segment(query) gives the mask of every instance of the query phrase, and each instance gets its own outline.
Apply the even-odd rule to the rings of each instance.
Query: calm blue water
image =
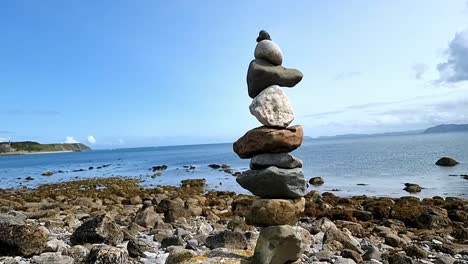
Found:
[[[366,194],[372,196],[397,196],[408,195],[403,189],[405,182],[417,183],[426,188],[417,196],[422,197],[431,197],[435,195],[468,197],[468,181],[459,176],[448,176],[453,175],[468,174],[468,133],[448,133],[439,134],[369,137],[365,138],[308,140],[293,154],[304,160],[304,172],[307,179],[318,175],[325,179],[325,184],[320,187],[309,187],[321,192],[334,190],[337,195],[345,196]],[[226,163],[238,170],[245,170],[248,166],[248,160],[241,160],[233,153],[231,144],[200,145],[106,150],[100,150],[85,152],[0,157],[0,188],[34,187],[41,184],[93,177],[124,176],[138,177],[144,180],[143,185],[149,187],[159,185],[178,185],[181,180],[189,178],[206,178],[210,189],[247,192],[237,185],[233,176],[207,167],[210,163]],[[441,156],[450,156],[462,163],[452,168],[439,167],[433,164]],[[151,179],[152,172],[148,170],[152,166],[166,164],[169,168],[159,177]],[[86,169],[82,172],[67,172],[47,177],[40,174],[46,170],[57,171],[71,171],[78,169]],[[193,171],[186,171],[183,165],[192,165],[197,168]],[[89,166],[98,167],[106,164],[111,165],[101,169],[88,170]],[[25,181],[26,176],[34,177],[32,181]],[[362,186],[356,184],[367,184]]]

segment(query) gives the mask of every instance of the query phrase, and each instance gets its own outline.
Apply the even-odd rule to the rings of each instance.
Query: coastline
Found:
[[[25,155],[29,155],[48,154],[64,153],[75,152],[82,152],[80,151],[66,150],[62,150],[60,151],[41,151],[35,152],[21,151],[17,151],[5,153],[0,153],[0,156],[10,156]]]
[[[121,177],[81,180],[45,185],[32,189],[0,189],[0,204],[3,209],[0,218],[5,224],[12,215],[36,235],[13,238],[0,237],[0,241],[11,238],[16,247],[4,249],[26,263],[49,263],[60,260],[64,263],[84,263],[97,257],[123,260],[119,263],[218,263],[222,261],[233,263],[250,263],[259,228],[247,225],[244,219],[255,196],[225,191],[205,191],[206,183],[205,179],[183,180],[180,187],[168,186],[159,186],[152,188],[142,188],[139,180]],[[343,198],[328,192],[320,193],[311,190],[305,197],[305,211],[300,217],[296,228],[303,238],[305,250],[300,263],[315,261],[346,263],[362,262],[367,263],[406,261],[411,264],[419,259],[428,262],[447,260],[458,263],[466,263],[468,259],[468,199],[451,197],[444,198],[438,197],[421,199],[414,197],[391,198],[358,196]],[[93,241],[87,240],[86,227],[90,225],[106,229]],[[7,224],[0,225],[0,233],[5,234],[18,222],[12,222],[11,226]],[[0,257],[0,261],[10,262],[14,257]],[[32,243],[25,243],[20,239],[27,239]]]

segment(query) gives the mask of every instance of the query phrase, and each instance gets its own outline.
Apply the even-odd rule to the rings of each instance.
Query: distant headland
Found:
[[[311,139],[344,138],[353,138],[366,137],[389,136],[408,135],[425,134],[440,133],[463,132],[468,132],[468,124],[442,124],[435,126],[431,127],[424,130],[404,131],[400,132],[389,132],[370,134],[349,134],[330,136],[320,136],[316,138],[308,137],[304,137],[307,139]]]
[[[0,142],[0,155],[14,155],[37,154],[41,154],[61,152],[76,152],[90,150],[89,147],[81,143],[62,143],[46,144],[42,144],[37,142],[29,141],[24,141],[20,142]]]

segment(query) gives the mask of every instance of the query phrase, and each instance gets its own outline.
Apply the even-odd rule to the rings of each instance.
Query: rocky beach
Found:
[[[184,180],[179,187],[165,186],[154,188],[142,188],[137,180],[121,178],[107,178],[45,185],[35,189],[1,190],[0,195],[0,246],[1,251],[0,263],[189,263],[256,263],[251,261],[259,235],[259,228],[247,224],[245,218],[256,200],[255,196],[222,191],[205,191],[205,180]],[[454,197],[419,199],[414,197],[384,198],[360,196],[341,198],[328,192],[322,193],[311,191],[304,196],[304,212],[298,214],[298,220],[292,227],[299,240],[295,241],[303,250],[297,263],[468,263],[468,200]],[[272,209],[284,209],[281,204],[272,204]]]
[[[149,264],[201,263],[284,264],[288,263],[341,264],[429,264],[468,264],[468,199],[448,195],[420,198],[416,196],[390,197],[359,195],[343,197],[334,194],[338,189],[319,192],[308,187],[324,185],[325,181],[321,176],[305,175],[304,168],[306,161],[291,154],[303,145],[304,133],[301,125],[291,125],[295,117],[292,106],[282,87],[294,87],[304,78],[301,71],[283,66],[283,52],[266,31],[261,30],[258,37],[253,59],[250,63],[247,74],[248,95],[253,99],[248,110],[263,125],[249,130],[232,145],[233,151],[240,159],[250,159],[248,168],[235,169],[226,164],[204,164],[205,169],[218,172],[233,179],[243,189],[244,193],[208,188],[208,179],[186,177],[176,186],[168,184],[145,185],[145,181],[155,181],[161,177],[170,177],[168,165],[154,165],[139,176],[123,177],[69,178],[65,181],[28,187],[0,189],[0,264],[114,264],[138,263]],[[81,169],[48,171],[41,172],[41,180],[76,173],[90,173],[121,168],[123,161],[119,156],[116,164],[82,167],[90,162],[84,155]],[[433,164],[444,173],[449,173],[449,169],[461,163],[449,157],[442,157]],[[410,195],[424,192],[425,187],[407,181],[399,186]],[[192,174],[200,168],[192,164],[173,169]],[[467,175],[458,173],[449,175],[458,180]],[[153,160],[153,152],[147,152],[148,160]],[[24,181],[34,181],[29,175]],[[367,186],[365,182],[352,186]],[[196,151],[192,158],[200,158]]]

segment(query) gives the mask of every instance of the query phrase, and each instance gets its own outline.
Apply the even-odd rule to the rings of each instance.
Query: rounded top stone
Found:
[[[254,57],[257,59],[262,59],[266,60],[270,62],[276,66],[282,64],[283,55],[281,50],[279,46],[277,44],[270,40],[263,40],[259,42],[258,42],[254,51]]]
[[[271,40],[271,38],[269,34],[266,30],[261,30],[259,33],[259,35],[256,40],[258,42],[262,41],[263,40]]]

